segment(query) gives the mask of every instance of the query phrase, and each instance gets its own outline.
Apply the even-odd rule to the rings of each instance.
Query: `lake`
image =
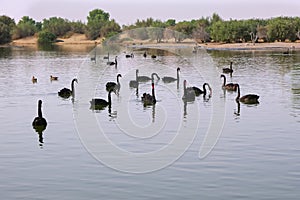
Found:
[[[300,180],[300,51],[294,51],[288,55],[284,55],[279,51],[222,51],[199,49],[196,53],[192,53],[193,47],[184,45],[175,47],[166,45],[161,47],[140,45],[124,47],[70,48],[59,47],[44,49],[33,49],[25,47],[0,48],[0,95],[1,99],[0,110],[1,131],[0,138],[0,190],[2,199],[178,199],[248,199],[299,199]],[[154,85],[157,104],[144,107],[140,97],[146,92],[151,94],[151,81],[139,84],[138,89],[129,87],[129,80],[135,80],[135,71],[139,69],[139,75],[151,76],[154,71],[161,78],[165,76],[176,77],[176,70],[180,68],[179,81],[168,83],[155,79]],[[238,104],[235,100],[237,92],[227,92],[222,89],[222,68],[227,67],[233,62],[233,75],[226,74],[227,82],[240,83],[241,95],[253,93],[259,95],[259,104],[254,105]],[[119,94],[111,94],[112,103],[111,109],[97,110],[90,109],[90,100],[95,97],[107,99],[106,82],[115,81],[118,73],[121,73]],[[182,101],[184,79],[188,86],[196,86],[201,88],[206,81],[212,87],[212,95],[201,95],[191,102]],[[43,102],[42,110],[48,124],[45,130],[39,134],[32,128],[32,121],[37,115],[37,103],[40,98]],[[70,88],[71,80],[76,77],[78,81],[75,85],[75,98],[64,99],[58,96],[57,92],[64,87]],[[110,62],[117,56],[117,66],[109,66],[104,58],[109,52]],[[58,81],[50,81],[50,75],[58,76]],[[134,53],[134,58],[126,58],[125,54]],[[31,81],[32,76],[37,77],[37,84]],[[148,54],[146,58],[142,57],[144,52]]]

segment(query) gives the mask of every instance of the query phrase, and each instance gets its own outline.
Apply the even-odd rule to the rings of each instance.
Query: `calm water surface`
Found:
[[[107,53],[107,48],[97,48],[96,63],[89,59],[95,54],[86,50],[71,51],[59,49],[41,50],[32,50],[25,48],[0,48],[0,113],[1,130],[0,139],[0,190],[2,199],[173,199],[251,199],[298,199],[300,183],[300,52],[294,52],[290,55],[283,55],[279,52],[263,51],[209,51],[201,50],[194,55],[190,48],[146,50],[159,56],[155,59],[142,58],[143,48],[131,48],[109,50],[111,59],[118,54],[118,67],[108,66],[103,58]],[[155,106],[143,107],[140,97],[145,92],[151,93],[150,82],[140,83],[138,93],[129,87],[128,82],[135,79],[135,70],[139,69],[140,74],[149,76],[154,71],[162,77],[166,75],[176,77],[176,67],[181,67],[180,80],[178,87],[176,83],[165,84],[160,80],[155,82],[156,94],[158,102]],[[93,132],[104,133],[106,138],[121,150],[138,154],[146,154],[170,147],[180,133],[184,136],[178,142],[184,146],[174,146],[174,150],[165,157],[150,157],[143,163],[135,163],[127,167],[130,160],[118,160],[105,143],[98,143],[98,138]],[[234,64],[232,77],[226,75],[228,81],[240,83],[242,94],[253,93],[260,95],[260,104],[250,106],[241,104],[239,109],[235,100],[236,94],[222,91],[220,75],[223,67],[228,67],[231,60]],[[89,110],[89,100],[94,97],[108,98],[104,86],[107,81],[115,81],[118,73],[122,73],[120,96],[113,94],[111,113],[107,109],[99,111]],[[182,100],[184,78],[188,81],[189,86],[201,86],[205,82],[209,82],[213,90],[211,98],[197,97],[195,101],[185,104]],[[37,114],[37,103],[38,99],[43,99],[43,114],[49,124],[43,134],[43,143],[39,142],[39,136],[30,125]],[[70,87],[70,82],[76,76],[79,82],[75,86],[76,94],[74,100],[58,98],[57,92],[64,87]],[[201,157],[200,150],[210,145],[212,149],[208,155]],[[125,52],[134,52],[136,56],[132,59],[125,58]],[[50,82],[49,75],[59,76],[59,81]],[[127,173],[131,170],[152,171],[145,173]],[[35,85],[30,81],[33,75],[39,79]],[[210,134],[213,127],[220,131]],[[104,155],[106,161],[96,159]],[[208,138],[212,138],[212,143],[205,143]],[[110,167],[106,160],[114,162]],[[171,157],[170,162],[163,163]]]

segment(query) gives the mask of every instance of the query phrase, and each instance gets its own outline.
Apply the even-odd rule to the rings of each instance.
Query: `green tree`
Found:
[[[1,16],[0,17],[0,44],[3,44],[11,42],[12,36],[12,31],[15,26],[15,21],[9,17],[4,15],[3,15]]]
[[[51,18],[43,20],[43,30],[46,31],[50,32],[56,35],[57,36],[64,36],[67,32],[71,31],[71,26],[69,21],[65,19],[58,17],[51,17]]]
[[[114,21],[112,22],[109,21],[109,17],[110,17],[109,13],[107,13],[100,9],[95,9],[93,10],[89,12],[89,16],[87,18],[88,22],[87,23],[87,28],[86,35],[88,39],[92,39],[93,40],[99,37],[103,37],[107,36],[110,32],[109,31],[112,27],[115,32],[116,24]],[[118,26],[119,28],[120,30],[120,26]]]
[[[39,31],[38,38],[38,43],[41,44],[50,44],[56,41],[56,37],[57,38],[55,34],[51,32],[47,31],[41,31],[40,33]]]
[[[14,27],[13,34],[13,39],[16,39],[31,36],[35,34],[37,32],[38,28],[37,28],[35,20],[34,20],[28,16],[23,16],[21,20],[20,20],[15,28]]]

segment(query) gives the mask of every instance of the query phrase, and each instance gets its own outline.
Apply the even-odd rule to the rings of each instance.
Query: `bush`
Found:
[[[56,35],[50,32],[46,31],[41,31],[38,35],[38,43],[41,44],[47,44],[55,42],[57,37],[56,36]]]

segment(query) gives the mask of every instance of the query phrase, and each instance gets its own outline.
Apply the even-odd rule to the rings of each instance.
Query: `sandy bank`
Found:
[[[256,44],[248,43],[224,43],[226,44],[220,43],[206,43],[197,44],[198,48],[203,48],[209,50],[277,50],[275,49],[281,50],[285,49],[300,50],[300,41],[295,42],[285,42],[263,43],[254,43]],[[75,34],[68,38],[57,38],[60,42],[54,43],[57,45],[87,45],[89,46],[97,44],[101,44],[102,39],[92,40],[87,39],[84,34]],[[37,46],[37,37],[29,37],[16,40],[10,43],[13,46]],[[175,43],[170,41],[165,43],[160,43],[152,42],[151,44],[154,46],[176,46],[185,45],[196,46],[196,43],[192,40],[188,40],[181,43]],[[132,40],[126,44],[134,44],[132,43],[140,44],[149,45],[150,43],[146,41],[136,41]]]

